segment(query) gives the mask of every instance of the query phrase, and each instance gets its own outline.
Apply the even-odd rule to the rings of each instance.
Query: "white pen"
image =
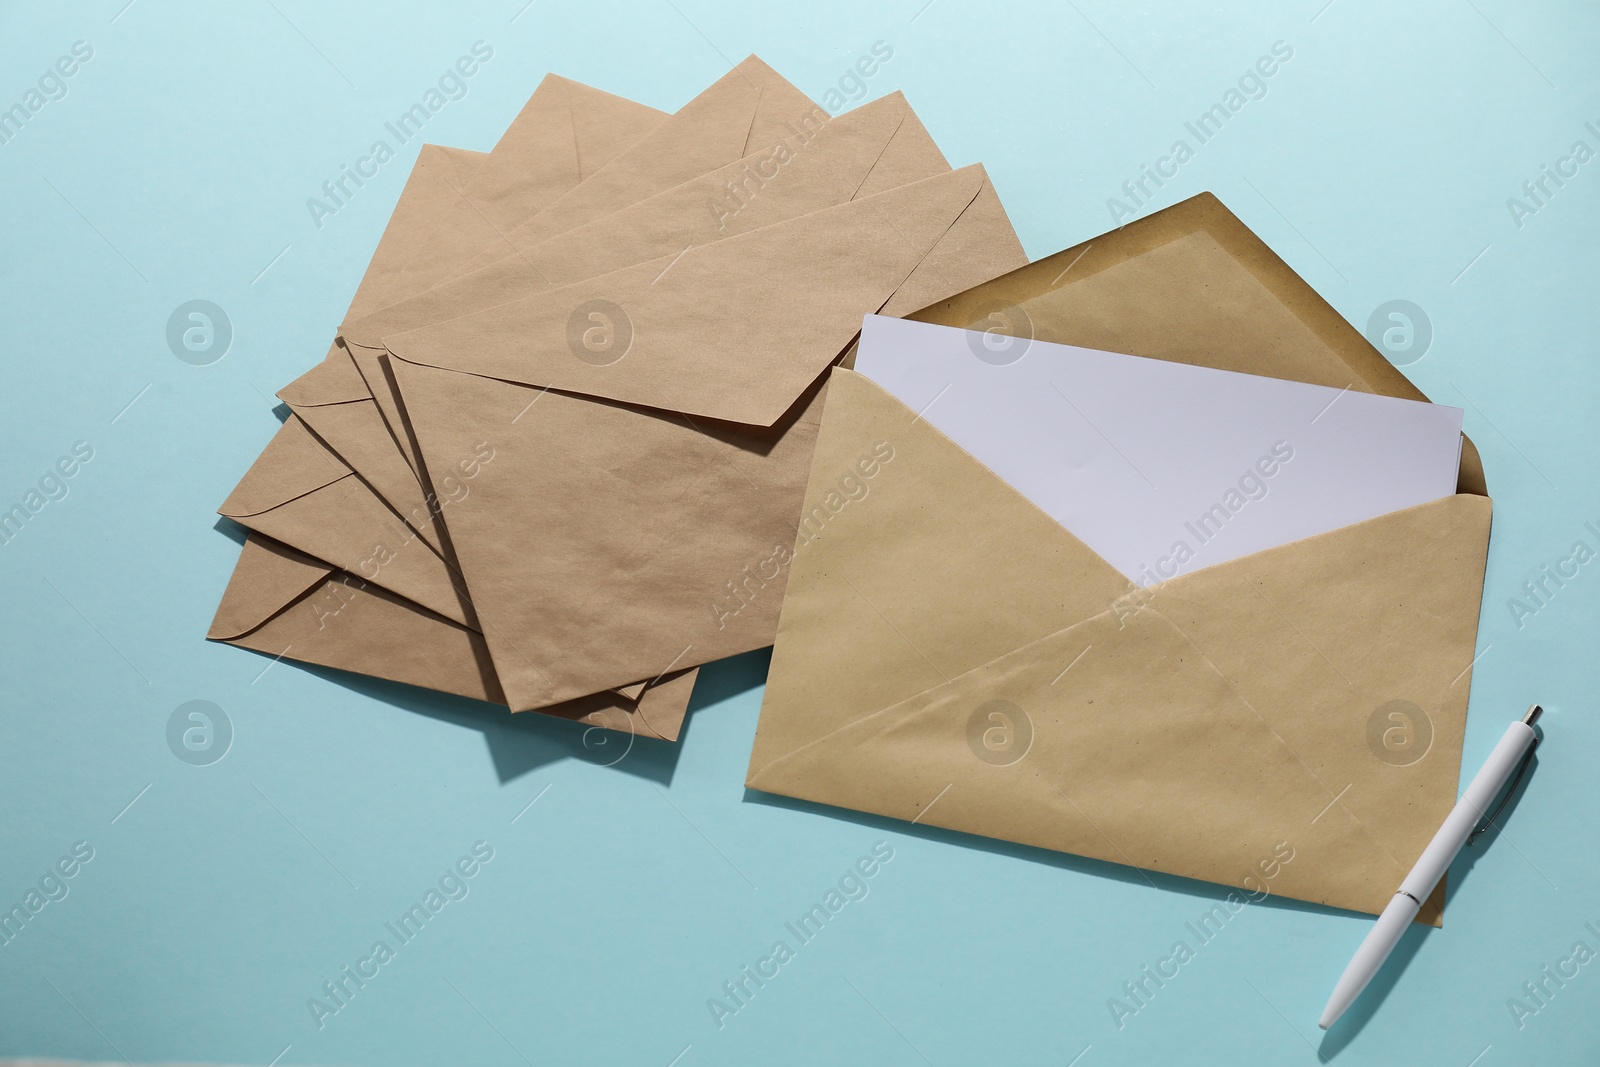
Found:
[[[1418,912],[1422,902],[1432,892],[1493,801],[1539,740],[1532,727],[1542,713],[1542,708],[1535,703],[1520,721],[1512,723],[1417,861],[1356,952],[1335,987],[1318,1024],[1325,1031],[1352,1005],[1381,967]]]

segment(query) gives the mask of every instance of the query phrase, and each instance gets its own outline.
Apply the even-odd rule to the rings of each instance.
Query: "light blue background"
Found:
[[[1600,518],[1595,297],[1600,161],[1591,162],[1519,229],[1505,202],[1600,120],[1600,16],[1591,5],[1475,0],[1187,4],[900,2],[731,3],[720,0],[389,2],[90,0],[0,10],[0,108],[80,39],[95,56],[1,153],[0,508],[11,506],[79,439],[96,456],[0,556],[0,902],[10,904],[79,839],[97,855],[0,956],[0,1054],[325,1065],[882,1063],[995,1064],[1309,1063],[1556,1064],[1600,1059],[1600,962],[1590,964],[1519,1030],[1505,1002],[1600,923],[1595,833],[1598,562],[1517,627],[1506,601]],[[398,196],[418,142],[318,230],[304,203],[479,38],[495,55],[426,130],[427,140],[486,150],[547,70],[672,110],[753,50],[817,99],[877,40],[894,48],[868,94],[904,90],[953,163],[985,162],[1031,255],[1039,257],[1108,229],[1110,198],[1279,39],[1294,58],[1140,213],[1210,188],[1358,327],[1387,299],[1412,299],[1432,318],[1433,346],[1407,373],[1435,400],[1461,405],[1487,467],[1496,513],[1466,751],[1470,771],[1530,699],[1546,702],[1548,743],[1506,833],[1455,869],[1448,927],[1410,933],[1396,966],[1343,1030],[1323,1041],[1315,1017],[1367,921],[1278,901],[1246,909],[1119,1031],[1106,1002],[1223,894],[1213,887],[861,817],[764,800],[742,789],[766,660],[760,653],[705,670],[682,746],[586,747],[582,728],[295,667],[201,640],[238,551],[212,513],[276,427],[270,394],[320,358]],[[496,857],[399,957],[318,1031],[306,1001],[480,838]],[[880,839],[896,853],[853,903],[719,1031],[705,1005]],[[217,702],[237,731],[226,759],[202,769],[180,763],[164,741],[168,715],[191,698]],[[194,297],[225,307],[236,337],[222,362],[194,368],[167,351],[167,315]]]

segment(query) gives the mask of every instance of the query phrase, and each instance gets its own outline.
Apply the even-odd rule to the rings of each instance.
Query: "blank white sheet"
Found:
[[[1032,340],[1014,362],[998,363],[983,333],[869,314],[864,323],[855,369],[889,392],[1010,484],[1139,586],[1146,587],[1187,572],[1453,494],[1457,480],[1463,411],[1457,408]]]

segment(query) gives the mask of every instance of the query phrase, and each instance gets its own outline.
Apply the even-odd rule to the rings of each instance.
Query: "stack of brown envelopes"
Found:
[[[866,313],[907,315],[1023,265],[1027,260],[982,166],[953,169],[899,93],[833,118],[754,56],[670,115],[557,76],[547,77],[490,153],[425,146],[325,360],[279,392],[292,414],[220,509],[250,532],[209,637],[265,653],[667,739],[677,739],[698,664],[773,644],[830,369],[850,346]]]

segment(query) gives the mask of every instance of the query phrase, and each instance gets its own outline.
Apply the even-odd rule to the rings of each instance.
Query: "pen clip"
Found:
[[[1523,757],[1513,778],[1501,797],[1493,812],[1486,817],[1483,824],[1474,829],[1465,843],[1470,847],[1476,839],[1490,828],[1516,792],[1532,760],[1540,739],[1536,736]]]

